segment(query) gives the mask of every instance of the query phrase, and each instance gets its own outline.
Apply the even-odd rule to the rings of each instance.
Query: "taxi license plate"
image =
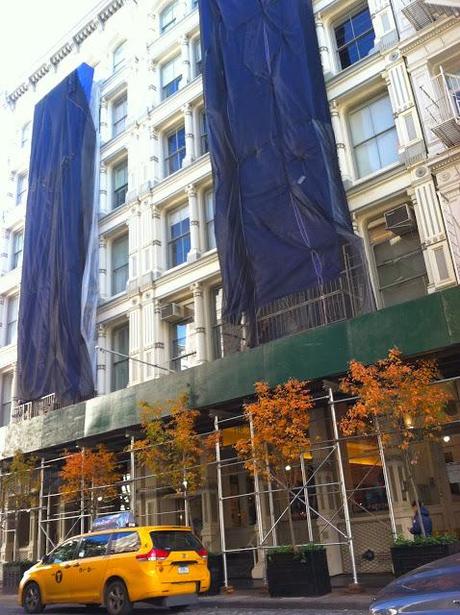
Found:
[[[178,568],[178,573],[181,574],[185,574],[189,573],[189,567],[187,566],[180,565]]]

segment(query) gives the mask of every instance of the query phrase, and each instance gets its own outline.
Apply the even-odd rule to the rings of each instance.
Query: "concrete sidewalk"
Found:
[[[376,592],[371,592],[360,594],[352,594],[339,590],[334,590],[329,594],[319,597],[305,597],[271,598],[265,590],[241,590],[228,594],[222,594],[215,596],[207,596],[199,599],[203,606],[242,609],[301,609],[338,610],[348,611],[353,610],[367,612]]]
[[[204,607],[240,610],[298,609],[326,610],[347,612],[354,611],[367,612],[373,597],[374,593],[356,594],[349,594],[339,590],[335,590],[331,593],[321,597],[302,598],[298,597],[288,598],[272,598],[262,590],[241,590],[228,594],[222,594],[215,596],[208,596],[200,598],[199,602]],[[16,594],[8,594],[0,596],[0,605],[16,605]]]

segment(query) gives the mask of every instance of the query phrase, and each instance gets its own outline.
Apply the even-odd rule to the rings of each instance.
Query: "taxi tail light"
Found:
[[[149,552],[141,554],[137,554],[135,559],[142,561],[163,561],[169,556],[170,552],[164,549],[152,548]]]
[[[198,550],[197,551],[198,555],[203,558],[207,558],[208,556],[208,551],[206,549],[202,548]]]

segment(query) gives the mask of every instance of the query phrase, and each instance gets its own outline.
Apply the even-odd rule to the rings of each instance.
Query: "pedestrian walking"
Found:
[[[415,537],[424,535],[427,536],[432,536],[432,520],[429,513],[428,509],[424,506],[422,502],[419,502],[420,513],[417,506],[417,502],[413,500],[412,505],[414,512],[412,526],[409,530],[411,534]]]

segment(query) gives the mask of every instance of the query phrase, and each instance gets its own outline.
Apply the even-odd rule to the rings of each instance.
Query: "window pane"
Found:
[[[355,148],[355,153],[358,170],[358,176],[362,177],[376,171],[380,168],[379,152],[374,139]]]
[[[129,361],[128,357],[129,353],[129,325],[124,325],[117,328],[112,331],[112,350],[116,353],[112,355],[112,391],[118,390],[127,387],[129,380]]]
[[[118,165],[114,169],[114,184],[115,190],[127,184],[128,174],[127,161],[124,161]]]
[[[426,295],[426,287],[427,283],[425,277],[421,277],[404,283],[400,285],[388,288],[382,291],[382,296],[385,308],[386,307],[397,304],[424,296]]]
[[[394,122],[393,113],[390,100],[388,96],[385,96],[373,102],[369,107],[372,118],[372,122],[374,129],[374,134],[377,134],[386,131],[394,126]]]
[[[378,136],[376,140],[379,152],[380,162],[381,169],[393,163],[398,161],[398,141],[396,129],[394,128],[387,132]]]
[[[350,125],[353,145],[357,145],[365,141],[374,136],[374,131],[371,112],[369,107],[366,107],[356,112],[352,113],[350,117]]]
[[[109,541],[110,535],[94,535],[83,539],[80,545],[78,555],[79,558],[84,558],[102,556],[106,555],[107,546]]]
[[[2,402],[1,407],[0,426],[4,426],[8,425],[11,421],[11,409],[12,393],[13,375],[11,372],[3,375],[2,378]]]
[[[161,12],[160,17],[160,29],[162,33],[167,31],[175,25],[177,17],[177,2],[174,2],[169,5]]]
[[[137,551],[140,547],[140,540],[137,531],[132,531],[130,532],[121,532],[113,535],[110,547],[110,553],[123,553]]]
[[[374,42],[375,36],[373,31],[371,18],[368,8],[364,8],[358,13],[347,18],[343,22],[335,28],[335,35],[337,47],[342,68],[346,68],[361,59],[367,56],[374,46]]]
[[[356,42],[357,54],[357,59],[353,63],[359,59],[365,58],[370,52],[374,47],[375,36],[373,31],[365,34],[359,37]]]
[[[112,242],[112,296],[126,290],[126,286],[128,279],[128,235],[125,235],[117,239]]]
[[[8,298],[7,313],[7,326],[6,345],[16,343],[17,333],[18,303],[19,299],[18,294]]]
[[[54,550],[50,556],[48,563],[59,563],[75,559],[76,555],[76,549],[79,542],[78,538],[65,543]]]
[[[154,547],[168,551],[199,551],[202,547],[200,542],[191,532],[183,531],[152,531],[150,534]]]
[[[372,29],[372,23],[369,10],[366,8],[361,11],[353,16],[352,19],[353,28],[354,36],[356,37]]]
[[[113,69],[116,70],[122,66],[124,64],[125,60],[126,45],[126,41],[125,41],[119,45],[118,46],[114,51],[113,54]]]

